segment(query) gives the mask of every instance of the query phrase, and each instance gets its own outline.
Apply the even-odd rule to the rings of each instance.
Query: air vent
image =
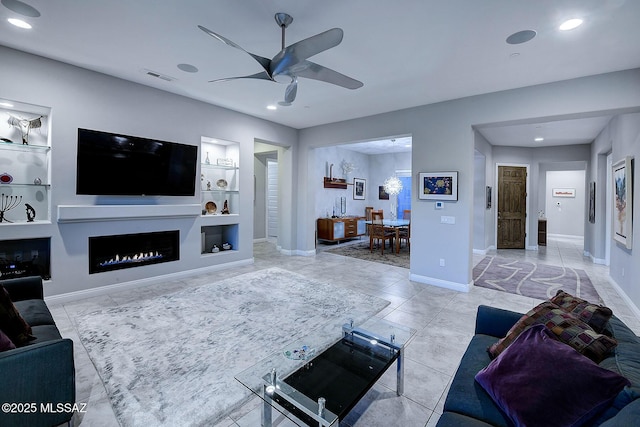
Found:
[[[146,69],[142,71],[148,75],[157,78],[170,82],[176,80],[175,78],[150,70]]]

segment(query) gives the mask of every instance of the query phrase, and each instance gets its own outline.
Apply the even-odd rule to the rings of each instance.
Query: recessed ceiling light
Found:
[[[521,44],[529,41],[535,37],[537,33],[533,30],[524,30],[515,33],[509,36],[505,41],[509,44]]]
[[[32,27],[31,25],[24,21],[19,19],[13,18],[9,18],[8,21],[11,24],[20,28],[27,29],[31,29]]]
[[[539,142],[544,141],[544,138],[542,137],[536,137],[534,140],[534,141]]]
[[[184,63],[180,63],[182,64],[178,64],[176,67],[185,72],[194,73],[195,73],[199,71],[198,68],[193,65]]]
[[[14,106],[14,105],[8,102],[0,102],[0,106],[5,107],[6,107],[10,108]]]
[[[578,18],[573,18],[575,19],[570,19],[564,22],[560,25],[559,30],[564,31],[566,31],[574,29],[581,25],[583,22],[583,20]]]
[[[278,108],[274,105],[268,105],[267,108],[269,110],[275,110]]]

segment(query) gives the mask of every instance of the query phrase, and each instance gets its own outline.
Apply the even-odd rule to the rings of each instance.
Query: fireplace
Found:
[[[179,230],[168,231],[92,237],[89,238],[89,274],[99,273],[114,270],[137,267],[154,264],[179,260]]]

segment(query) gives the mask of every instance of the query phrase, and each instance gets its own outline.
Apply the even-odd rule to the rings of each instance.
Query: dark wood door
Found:
[[[497,234],[497,249],[525,249],[526,201],[526,167],[499,166],[498,171],[498,211]]]

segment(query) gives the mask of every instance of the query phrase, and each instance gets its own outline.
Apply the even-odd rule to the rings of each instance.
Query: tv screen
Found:
[[[197,146],[169,142],[78,128],[76,193],[85,195],[140,196],[166,195],[171,196],[193,196],[195,191],[197,164]]]

